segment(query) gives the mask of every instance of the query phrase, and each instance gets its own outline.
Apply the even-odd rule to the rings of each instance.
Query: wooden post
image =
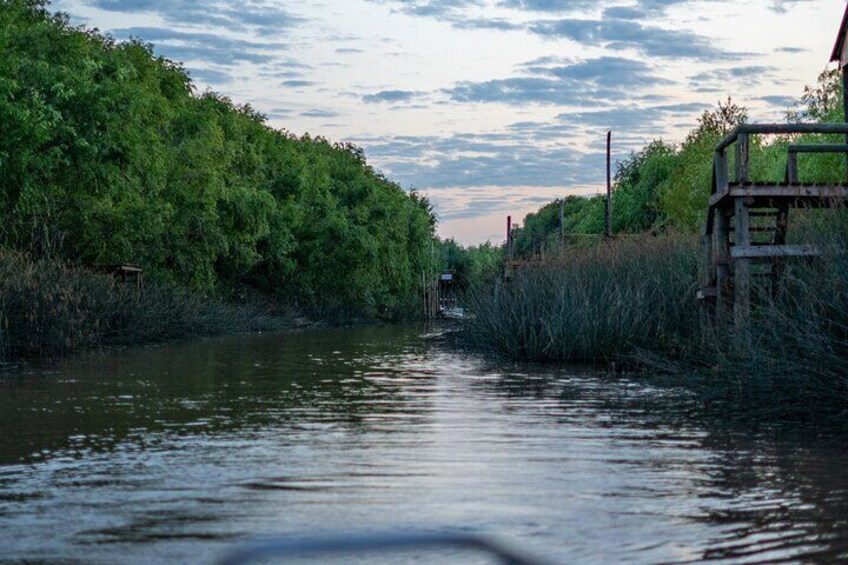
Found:
[[[775,232],[773,241],[774,245],[779,246],[785,245],[787,241],[789,205],[783,204],[778,209],[776,219]],[[772,295],[775,299],[779,292],[781,283],[786,267],[786,261],[782,258],[778,258],[773,261],[771,268],[771,285]]]
[[[848,66],[844,66],[842,69],[843,95],[843,101],[844,121],[848,124]],[[846,153],[846,178],[848,181],[848,153]],[[848,135],[846,135],[846,144],[848,144]]]
[[[786,180],[788,184],[793,184],[798,182],[797,156],[798,156],[796,152],[790,151],[787,156],[787,165]]]
[[[611,131],[608,131],[607,136],[606,159],[606,171],[607,193],[605,205],[605,237],[610,238],[612,234],[611,227]]]
[[[736,181],[740,183],[746,182],[748,181],[749,165],[749,138],[748,134],[739,134],[735,148],[736,154],[735,164],[736,176]]]
[[[738,258],[733,261],[734,273],[734,314],[737,327],[742,327],[747,324],[750,315],[751,303],[751,258]],[[734,246],[738,248],[751,246],[749,211],[744,198],[735,198],[735,241]]]
[[[716,155],[715,169],[716,181],[716,191],[721,192],[727,190],[729,181],[728,170],[728,160],[726,150],[719,150]]]
[[[712,251],[713,255],[712,262],[715,272],[717,294],[716,303],[716,316],[719,321],[725,321],[731,300],[729,293],[730,281],[729,258],[730,254],[729,243],[729,221],[725,210],[717,209],[715,213]]]

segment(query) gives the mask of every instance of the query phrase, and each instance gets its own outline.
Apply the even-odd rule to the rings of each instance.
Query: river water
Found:
[[[294,536],[390,531],[484,532],[553,563],[731,561],[832,561],[848,557],[848,443],[844,436],[817,429],[737,425],[704,415],[697,403],[678,390],[651,387],[642,382],[606,376],[588,369],[507,365],[451,350],[437,335],[440,329],[405,326],[235,337],[154,348],[85,355],[53,366],[0,375],[0,562],[117,563],[212,562],[229,548],[257,535]],[[473,554],[435,552],[436,562],[466,562]]]

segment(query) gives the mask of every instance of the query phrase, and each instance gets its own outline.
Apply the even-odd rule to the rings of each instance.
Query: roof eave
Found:
[[[839,30],[839,34],[837,38],[831,58],[831,62],[836,61],[841,61],[846,34],[848,34],[848,7],[847,5]]]

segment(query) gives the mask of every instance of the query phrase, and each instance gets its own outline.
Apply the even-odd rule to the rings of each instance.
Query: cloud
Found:
[[[770,105],[779,107],[783,109],[790,108],[797,105],[798,99],[790,96],[776,95],[770,95],[766,96],[762,96],[756,99],[765,102]]]
[[[628,99],[638,98],[639,90],[675,83],[654,74],[651,67],[639,61],[617,57],[602,57],[573,63],[557,64],[555,58],[538,59],[521,66],[530,76],[524,76],[478,82],[463,82],[446,91],[449,97],[455,102],[496,102],[510,104],[522,104],[531,103],[576,106],[592,106],[605,105],[624,96]]]
[[[482,4],[479,0],[400,0],[394,3],[401,5],[400,11],[412,15],[442,18],[448,17],[463,8]]]
[[[487,15],[491,10],[491,4],[482,0],[396,0],[391,4],[400,5],[399,10],[407,14],[438,19],[447,22],[459,29],[487,29],[505,31],[523,30],[548,39],[568,39],[585,45],[615,49],[631,49],[648,56],[684,58],[704,61],[737,59],[749,54],[728,52],[713,46],[709,38],[686,30],[670,29],[645,24],[644,20],[661,18],[669,7],[684,4],[693,0],[637,0],[635,5],[624,6],[605,0],[501,0],[495,6],[517,12],[525,18],[492,18]],[[526,14],[558,14],[581,13],[591,15],[599,11],[599,18],[538,20],[527,22]]]
[[[775,12],[780,13],[785,13],[797,4],[809,2],[813,0],[773,0],[770,9]]]
[[[232,78],[227,72],[207,68],[205,69],[192,69],[190,72],[190,76],[196,81],[200,81],[205,83],[208,85],[215,85],[217,86],[231,82]]]
[[[583,12],[601,7],[608,2],[603,2],[596,0],[502,0],[499,5],[505,7],[525,11],[554,13]],[[692,0],[638,0],[634,6],[612,6],[607,8],[605,12],[613,11],[613,13],[627,14],[631,15],[636,14],[646,15],[650,13],[661,13],[671,6],[688,2]]]
[[[777,77],[780,71],[777,67],[759,65],[748,65],[728,68],[716,68],[696,74],[690,77],[690,84],[696,92],[709,92],[726,91],[743,83],[748,86],[761,84],[765,82],[772,84],[779,84],[786,82]]]
[[[581,11],[597,7],[600,3],[596,0],[503,0],[499,5],[503,7],[524,11],[541,12],[570,12]]]
[[[203,2],[192,0],[88,0],[88,5],[111,12],[157,14],[167,23],[207,27],[212,26],[240,32],[250,32],[262,35],[275,35],[304,21],[301,17],[294,15],[283,8],[272,3],[253,0],[248,1],[226,0]]]
[[[605,19],[617,19],[634,20],[643,18],[647,15],[645,11],[635,6],[616,6],[605,9],[603,15]]]
[[[316,84],[315,82],[307,80],[293,79],[295,80],[286,80],[281,82],[280,85],[284,87],[291,88],[302,88],[312,86]]]
[[[599,153],[586,153],[576,148],[566,148],[558,143],[531,143],[522,135],[505,133],[493,137],[486,135],[418,136],[397,136],[380,139],[354,140],[366,150],[370,160],[382,170],[405,186],[434,190],[462,187],[496,186],[500,187],[529,186],[559,187],[566,186],[586,186],[596,181],[596,172],[605,157]]]
[[[660,137],[665,131],[665,125],[670,118],[688,117],[692,116],[691,124],[695,123],[695,117],[711,106],[703,103],[689,103],[685,104],[663,105],[642,107],[638,106],[625,106],[587,112],[569,112],[558,115],[556,119],[571,126],[599,130],[613,130],[630,134],[638,133],[650,137]]]
[[[439,192],[462,187],[552,187],[575,188],[594,186],[600,182],[605,158],[605,133],[608,128],[614,131],[614,160],[623,159],[632,151],[641,149],[649,140],[663,137],[668,131],[666,123],[678,121],[694,128],[699,114],[711,105],[697,102],[649,105],[642,107],[635,105],[586,111],[564,112],[547,121],[533,120],[512,123],[502,131],[459,134],[447,136],[396,136],[353,140],[364,148],[371,162],[403,185]],[[445,218],[452,219],[484,215],[496,208],[494,203],[484,204],[477,211],[461,209],[450,212]]]
[[[538,21],[530,24],[529,29],[534,34],[551,39],[568,39],[584,45],[606,48],[616,50],[631,49],[648,56],[659,57],[686,58],[707,61],[737,59],[744,54],[726,52],[712,46],[707,38],[688,31],[666,29],[653,26],[647,26],[637,21],[624,19],[559,19]]]
[[[454,26],[459,29],[486,29],[503,31],[520,30],[526,27],[522,24],[512,22],[508,20],[502,19],[470,18],[452,18],[451,20]]]
[[[262,113],[269,119],[278,119],[276,120],[286,119],[290,118],[292,114],[292,110],[285,108],[273,108],[268,111]]]
[[[263,64],[271,62],[279,51],[287,48],[286,44],[277,42],[261,43],[245,40],[229,38],[218,34],[202,32],[189,32],[153,27],[132,27],[114,30],[113,34],[119,38],[137,37],[143,41],[154,43],[157,52],[171,59],[179,61],[200,61],[229,66],[245,63]]]
[[[300,113],[300,117],[321,118],[330,118],[339,116],[338,112],[322,109],[311,109]]]
[[[398,103],[411,101],[415,98],[423,95],[424,93],[420,92],[401,90],[385,90],[372,94],[366,95],[362,97],[363,102],[371,104],[376,103]]]

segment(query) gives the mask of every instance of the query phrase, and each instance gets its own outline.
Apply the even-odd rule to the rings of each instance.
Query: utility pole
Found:
[[[612,182],[611,175],[611,138],[612,132],[608,130],[607,137],[606,162],[607,188],[607,193],[605,205],[605,238],[611,238],[612,234],[611,227],[611,190]]]
[[[507,258],[511,260],[512,258],[512,219],[511,215],[507,217]]]

